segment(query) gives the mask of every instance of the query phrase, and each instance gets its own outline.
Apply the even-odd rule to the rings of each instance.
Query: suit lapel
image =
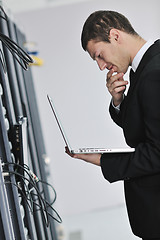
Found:
[[[135,73],[137,79],[138,79],[145,66],[151,61],[154,56],[160,53],[160,40],[156,40],[158,41],[155,41],[153,45],[151,45],[142,58],[142,59]]]
[[[146,52],[142,58],[142,59],[135,73],[131,68],[130,72],[130,86],[127,95],[125,99],[124,104],[122,104],[123,108],[123,115],[124,117],[129,101],[129,100],[134,92],[134,89],[136,85],[137,84],[141,74],[146,66],[152,59],[154,56],[160,53],[160,40],[157,40]]]
[[[137,69],[134,74],[133,70],[130,71],[130,76],[131,92],[132,92],[136,84],[137,83],[141,73],[142,73],[143,70],[152,59],[154,56],[160,53],[160,40],[157,40],[146,52],[142,58],[142,59]]]

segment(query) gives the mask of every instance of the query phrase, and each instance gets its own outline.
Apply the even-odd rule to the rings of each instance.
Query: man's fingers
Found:
[[[73,155],[69,150],[67,146],[65,147],[65,151],[69,156],[74,157],[74,153]]]
[[[109,75],[111,74],[108,75],[107,73],[107,77],[106,81],[108,84],[112,84],[113,82],[121,80],[122,82],[124,74],[125,73],[118,73],[114,75]]]
[[[112,82],[110,82],[106,84],[107,88],[108,88],[109,92],[118,87],[125,86],[128,84],[128,81],[121,80],[120,82],[120,80],[118,81],[118,80],[111,83]]]
[[[107,79],[110,79],[114,72],[114,71],[113,67],[107,74]]]

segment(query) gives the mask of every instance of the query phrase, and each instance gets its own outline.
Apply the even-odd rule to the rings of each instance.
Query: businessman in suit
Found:
[[[126,17],[119,13],[112,11],[96,11],[89,16],[84,25],[81,38],[83,49],[88,52],[92,59],[96,61],[101,70],[108,69],[106,85],[112,97],[109,109],[111,117],[116,124],[122,128],[126,142],[129,146],[135,148],[135,152],[127,153],[87,154],[79,154],[71,155],[66,147],[66,151],[71,157],[80,159],[92,163],[101,167],[105,179],[112,183],[120,180],[124,180],[125,197],[128,214],[131,227],[134,234],[144,240],[160,240],[160,40],[155,41],[146,41],[140,36],[135,31]],[[128,81],[124,80],[124,75],[127,71],[130,66],[130,86],[126,95],[125,92]]]

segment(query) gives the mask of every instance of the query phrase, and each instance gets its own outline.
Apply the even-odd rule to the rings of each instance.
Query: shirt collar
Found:
[[[134,72],[135,72],[143,56],[148,49],[154,42],[153,40],[150,40],[146,42],[138,52],[134,58],[132,62],[132,65],[131,66]]]

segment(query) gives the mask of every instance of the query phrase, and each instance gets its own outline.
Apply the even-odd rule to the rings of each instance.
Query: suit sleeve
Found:
[[[142,82],[139,86],[139,103],[141,106],[143,113],[143,118],[145,133],[145,139],[143,142],[139,142],[135,148],[135,152],[131,153],[119,153],[103,154],[101,158],[101,166],[102,172],[105,178],[110,182],[114,182],[120,180],[126,180],[135,178],[149,175],[153,175],[160,172],[160,109],[159,105],[160,101],[160,69],[148,72],[143,78]],[[115,112],[110,105],[110,113],[113,120],[120,126],[122,125],[121,115],[115,115]]]
[[[118,114],[117,112],[113,106],[112,104],[112,100],[109,107],[109,109],[110,115],[113,121],[120,127],[122,127],[122,116],[123,106],[125,102],[125,95],[124,98],[120,106],[120,110]]]

